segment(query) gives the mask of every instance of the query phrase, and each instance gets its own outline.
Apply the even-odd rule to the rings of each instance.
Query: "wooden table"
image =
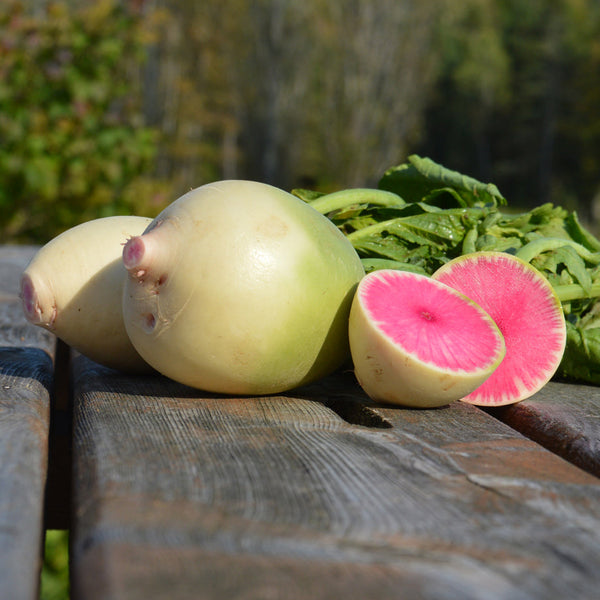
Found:
[[[359,390],[351,372],[343,370],[317,384],[276,397],[224,398],[195,391],[158,376],[125,376],[70,352],[45,332],[24,322],[17,294],[19,275],[34,249],[2,247],[0,255],[0,597],[15,600],[36,597],[44,528],[70,528],[72,597],[86,599],[369,599],[593,599],[600,595],[600,388],[551,382],[533,398],[511,407],[487,412],[458,402],[437,410],[413,410],[375,405]]]

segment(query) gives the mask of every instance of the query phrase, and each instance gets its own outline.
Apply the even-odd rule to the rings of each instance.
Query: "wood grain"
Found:
[[[52,336],[28,324],[23,316],[18,297],[18,282],[22,271],[34,250],[30,248],[5,248],[0,248],[0,569],[1,597],[13,599],[32,599],[38,596],[43,530],[44,490],[47,470],[50,397],[53,384],[53,365],[54,341]]]
[[[517,404],[490,410],[492,414],[533,440],[571,462],[593,474],[600,477],[600,387],[551,382],[535,395]]]
[[[553,454],[478,409],[458,403],[442,409],[422,411],[371,406],[350,377],[342,374],[293,394],[256,398],[224,398],[202,394],[158,377],[126,377],[79,357],[74,366],[74,483],[75,505],[72,560],[74,598],[99,599],[167,598],[171,599],[366,598],[472,599],[592,598],[600,585],[600,481]],[[343,420],[333,408],[349,404]]]

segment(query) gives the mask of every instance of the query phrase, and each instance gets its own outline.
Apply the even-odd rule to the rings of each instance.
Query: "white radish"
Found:
[[[21,297],[24,314],[29,321],[52,332],[66,343],[93,360],[106,366],[130,372],[151,370],[130,342],[123,323],[122,300],[126,271],[122,263],[122,247],[130,237],[140,234],[150,222],[150,218],[131,216],[116,216],[92,220],[69,229],[50,241],[37,252],[23,273],[21,280]]]
[[[274,187],[256,182],[229,180],[202,186],[180,197],[162,212],[142,236],[132,238],[125,247],[122,258],[130,274],[123,299],[124,320],[131,340],[144,359],[162,374],[182,383],[209,391],[232,394],[264,394],[281,392],[317,379],[333,371],[349,358],[347,323],[353,293],[365,270],[349,240],[328,219],[298,198]]]

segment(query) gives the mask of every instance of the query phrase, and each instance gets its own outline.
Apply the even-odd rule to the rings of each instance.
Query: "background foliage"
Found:
[[[42,568],[41,579],[40,600],[68,600],[70,593],[70,588],[68,575],[69,567],[68,563],[69,559],[68,554],[68,535],[66,531],[62,530],[49,530],[46,532],[45,547],[45,560]]]
[[[38,17],[27,12],[21,3],[11,1],[0,9],[0,178],[0,231],[3,239],[44,240],[78,221],[100,216],[146,210],[147,201],[139,201],[138,194],[152,168],[157,148],[157,133],[145,125],[140,110],[141,91],[136,75],[145,50],[142,23],[117,2],[101,0],[78,12],[69,11],[65,5],[49,4],[44,14]]]
[[[349,0],[333,3],[322,0],[238,0],[185,3],[174,0],[63,0],[4,0],[0,11],[0,233],[3,240],[44,241],[75,223],[102,215],[132,213],[153,216],[166,204],[192,187],[220,178],[251,178],[289,189],[298,186],[325,190],[372,185],[387,167],[403,162],[408,154],[417,153],[482,180],[495,182],[512,205],[529,207],[549,201],[575,208],[589,224],[595,222],[600,186],[600,2],[594,0]]]
[[[600,111],[600,3],[595,0],[466,0],[452,16],[451,25],[442,27],[439,37],[442,62],[434,92],[426,110],[426,129],[415,150],[487,181],[493,180],[512,202],[530,207],[549,201],[577,209],[587,221],[596,221],[600,189]]]

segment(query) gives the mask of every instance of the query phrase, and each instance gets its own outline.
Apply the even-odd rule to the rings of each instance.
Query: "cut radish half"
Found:
[[[461,256],[444,265],[433,274],[434,279],[452,287],[470,297],[490,314],[503,334],[506,345],[506,356],[499,368],[479,387],[462,400],[470,403],[485,406],[497,406],[515,403],[535,394],[552,378],[560,363],[566,343],[566,328],[561,304],[548,281],[534,267],[510,254],[499,252],[478,252]]]
[[[356,377],[367,394],[376,401],[416,407],[432,407],[445,405],[468,394],[481,385],[501,363],[505,353],[505,345],[499,329],[491,318],[481,307],[459,292],[424,275],[396,270],[385,269],[372,272],[362,279],[357,289],[350,312],[349,329],[350,346]]]

